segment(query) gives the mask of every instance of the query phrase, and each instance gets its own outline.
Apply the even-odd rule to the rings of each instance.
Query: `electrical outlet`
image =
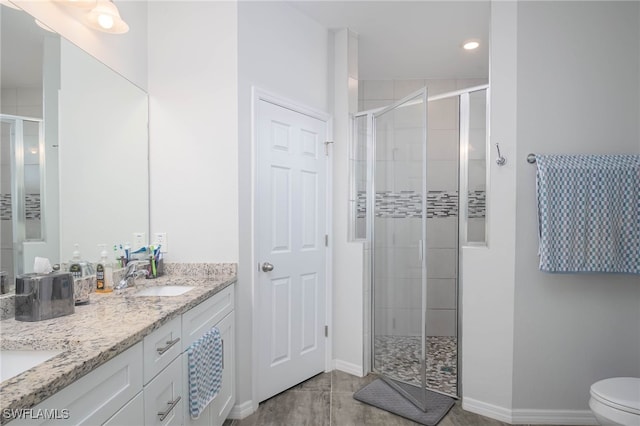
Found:
[[[147,245],[146,237],[146,233],[142,232],[134,232],[133,235],[133,244],[132,248],[133,250],[137,250],[142,247]]]
[[[154,233],[154,239],[153,244],[155,247],[159,246],[161,247],[160,251],[162,252],[160,253],[167,253],[168,251],[167,233]]]

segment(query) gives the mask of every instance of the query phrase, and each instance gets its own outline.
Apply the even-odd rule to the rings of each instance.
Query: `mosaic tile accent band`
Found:
[[[415,191],[403,191],[397,192],[381,191],[376,193],[376,217],[385,218],[422,218],[422,211],[421,195]],[[435,218],[458,217],[458,191],[427,191],[427,218]],[[484,218],[486,211],[486,191],[470,191],[468,200],[469,218]],[[366,216],[366,193],[359,191],[357,202],[357,217],[361,219]]]
[[[25,199],[25,212],[27,220],[40,219],[41,217],[41,201],[40,194],[26,194]],[[0,220],[12,220],[11,198],[11,194],[0,194]]]

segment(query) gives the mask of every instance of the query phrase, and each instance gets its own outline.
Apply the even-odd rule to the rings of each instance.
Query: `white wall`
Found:
[[[640,281],[639,276],[603,274],[584,275],[543,273],[538,270],[535,188],[535,168],[524,161],[527,153],[640,153],[640,135],[637,122],[640,109],[639,82],[640,22],[638,18],[639,2],[525,2],[518,4],[518,41],[517,110],[518,148],[513,161],[517,163],[517,216],[515,289],[514,394],[513,407],[517,410],[588,410],[589,386],[597,380],[615,376],[640,376]]]
[[[57,2],[43,1],[14,0],[21,8],[47,25],[61,35],[121,74],[143,89],[147,90],[147,2],[138,0],[115,1],[122,18],[128,23],[130,30],[126,34],[116,35],[99,32],[86,26],[83,20],[86,11],[72,7],[66,7]]]
[[[149,54],[150,132],[151,232],[166,232],[169,251],[165,258],[172,262],[238,262],[238,212],[237,75],[237,6],[235,2],[201,2],[167,1],[149,3]]]
[[[254,304],[253,293],[255,262],[252,245],[253,231],[252,205],[253,159],[251,131],[251,87],[254,86],[318,110],[329,111],[330,107],[328,93],[328,30],[283,2],[243,2],[238,3],[238,130],[239,168],[237,176],[239,183],[240,250],[236,310],[238,384],[237,404],[251,410],[257,406],[257,401],[252,401],[252,328]],[[236,178],[229,176],[228,180]]]
[[[368,326],[363,325],[368,318],[365,314],[363,277],[364,267],[363,242],[351,242],[347,241],[349,232],[348,215],[350,193],[349,174],[350,149],[349,145],[350,131],[349,114],[357,112],[358,76],[358,40],[356,34],[346,29],[341,29],[332,33],[333,43],[332,95],[333,101],[334,126],[333,163],[333,197],[332,201],[333,219],[331,236],[333,255],[333,289],[332,306],[333,310],[332,327],[333,359],[335,368],[356,375],[362,375],[364,371],[363,339],[370,339]]]
[[[463,408],[509,422],[512,402],[513,344],[515,242],[516,222],[515,218],[516,184],[516,110],[517,2],[493,2],[491,12],[491,55],[490,59],[491,111],[490,131],[492,144],[499,142],[507,163],[502,168],[495,165],[495,151],[487,164],[491,168],[489,187],[487,193],[488,246],[484,248],[478,247],[465,247],[461,250],[460,279],[462,327],[461,331],[462,343],[461,351],[462,363],[461,376],[462,380]]]
[[[588,409],[589,385],[600,379],[619,375],[640,376],[640,340],[640,289],[637,276],[619,275],[598,275],[544,274],[538,271],[536,210],[535,205],[535,167],[525,161],[527,153],[640,153],[638,119],[640,106],[639,85],[640,20],[637,2],[496,2],[492,4],[491,89],[491,141],[500,143],[508,163],[502,168],[491,161],[491,185],[488,197],[489,219],[489,249],[462,249],[463,348],[463,408],[513,423],[593,424],[594,420]]]

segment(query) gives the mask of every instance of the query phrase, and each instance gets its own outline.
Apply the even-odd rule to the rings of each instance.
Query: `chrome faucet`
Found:
[[[119,282],[113,289],[117,291],[121,291],[129,287],[135,286],[135,278],[142,276],[147,276],[149,272],[145,269],[138,270],[137,266],[141,263],[137,261],[131,261],[127,263],[123,277]]]

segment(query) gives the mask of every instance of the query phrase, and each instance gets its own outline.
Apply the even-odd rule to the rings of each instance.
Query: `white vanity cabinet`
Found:
[[[223,424],[235,402],[235,377],[234,350],[235,346],[234,327],[234,285],[226,288],[211,298],[184,314],[182,320],[183,349],[186,350],[194,342],[213,327],[217,327],[220,331],[223,344],[223,367],[222,386],[218,394],[196,420],[191,418],[188,401],[188,355],[183,353],[184,394],[187,400],[184,410],[184,425],[193,426],[219,426]]]
[[[230,285],[195,307],[165,324],[148,335],[143,340],[34,407],[31,411],[46,410],[59,413],[58,419],[18,419],[11,421],[10,425],[80,425],[130,426],[153,425],[196,425],[221,426],[235,402],[234,325],[234,285]],[[197,420],[191,419],[189,408],[187,347],[215,326],[220,330],[223,341],[223,377],[221,390]]]
[[[47,418],[37,418],[33,419],[23,418],[12,421],[10,425],[41,425],[45,424],[66,425],[98,425],[103,424],[135,397],[142,390],[143,378],[142,372],[143,362],[142,349],[143,345],[141,341],[132,347],[60,391],[36,406],[30,412],[32,417],[37,417],[40,413],[44,416],[53,414],[57,417],[54,421]],[[129,411],[131,419],[140,418],[142,411],[134,409]],[[129,422],[120,424],[135,424]]]
[[[181,347],[182,325],[181,317],[176,317],[145,337],[143,343],[144,365],[144,389],[143,393],[144,405],[144,425],[179,426],[183,424],[183,407],[185,396],[183,392],[182,355]]]

